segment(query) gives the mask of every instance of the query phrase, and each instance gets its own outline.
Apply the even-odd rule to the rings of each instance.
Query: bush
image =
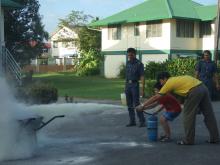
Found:
[[[162,63],[150,62],[149,63],[145,65],[145,78],[148,79],[152,79],[152,80],[156,79],[158,73],[166,70],[166,62]]]
[[[195,72],[195,66],[197,62],[197,60],[196,59],[188,58],[177,58],[179,59],[170,60],[166,62],[166,68],[169,73],[173,76],[189,75],[194,76]]]
[[[56,102],[58,97],[58,92],[56,88],[49,84],[41,83],[37,84],[34,84],[34,85],[30,87],[29,94],[31,98],[31,99],[34,103],[41,104],[41,103],[43,104],[47,104],[52,102]]]
[[[156,82],[156,80],[146,80],[145,85],[146,89],[145,87],[145,93],[146,91],[145,96],[148,97],[149,97],[153,95],[154,93],[154,85]]]
[[[123,62],[120,66],[119,70],[120,68],[120,71],[118,77],[122,79],[125,79],[126,73],[126,67],[124,63]]]
[[[145,65],[145,78],[148,79],[156,79],[158,73],[163,71],[167,71],[168,72],[173,76],[189,75],[194,76],[195,70],[195,66],[197,62],[197,60],[192,58],[177,58],[179,59],[167,60],[167,61],[162,63],[150,62],[149,63]]]
[[[45,83],[36,83],[30,86],[29,86],[27,91],[26,94],[28,96],[28,100],[27,101],[32,103],[39,104],[46,104],[54,102],[56,102],[58,98],[58,90],[56,88],[49,84]]]
[[[197,62],[197,60],[196,59],[188,58],[178,58],[180,59],[169,60],[165,62],[162,63],[150,62],[149,63],[145,65],[145,78],[149,80],[146,81],[146,96],[148,97],[154,94],[153,86],[156,81],[157,74],[162,71],[168,71],[172,76],[189,75],[194,76],[195,70],[195,66]]]
[[[76,64],[77,68],[76,66],[76,74],[80,76],[86,76],[99,75],[100,73],[100,67],[102,63],[102,57],[100,53],[96,51],[92,50],[88,51],[90,52],[81,52],[81,59],[79,60],[79,64]]]

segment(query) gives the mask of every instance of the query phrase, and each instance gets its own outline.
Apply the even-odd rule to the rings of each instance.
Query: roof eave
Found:
[[[24,6],[16,2],[9,0],[5,1],[1,1],[1,6],[4,8],[12,8],[17,9],[25,7]]]

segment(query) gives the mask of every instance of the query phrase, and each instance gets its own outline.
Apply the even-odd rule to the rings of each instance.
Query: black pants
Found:
[[[135,112],[134,108],[140,104],[139,97],[140,97],[139,92],[139,83],[137,82],[135,83],[126,83],[126,91],[125,89],[127,103],[129,115],[130,121],[131,123],[135,123],[136,119],[135,121]],[[144,123],[145,122],[145,118],[144,117],[143,112],[136,112],[137,116],[138,116],[139,120],[140,123]]]

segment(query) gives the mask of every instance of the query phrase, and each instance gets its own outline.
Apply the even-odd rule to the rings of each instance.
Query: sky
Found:
[[[144,0],[39,0],[41,6],[40,9],[40,14],[43,18],[43,23],[45,26],[45,30],[49,32],[50,33],[54,32],[57,28],[57,24],[58,24],[60,18],[64,18],[69,14],[70,14],[72,10],[81,11],[82,11],[86,14],[89,14],[95,17],[99,17],[101,19],[114,14],[128,8],[136,5],[140,3],[144,2]],[[194,0],[194,1],[199,3],[208,5],[217,3],[217,0]]]

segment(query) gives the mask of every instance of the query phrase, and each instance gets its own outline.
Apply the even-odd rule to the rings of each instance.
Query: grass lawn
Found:
[[[49,74],[35,74],[34,76],[34,80],[40,80],[51,83],[52,84],[58,89],[59,96],[64,96],[66,95],[80,98],[101,99],[107,99],[118,100],[120,99],[120,95],[124,90],[124,80],[120,79],[106,79],[102,77],[78,77],[73,74],[74,73],[51,73]]]

